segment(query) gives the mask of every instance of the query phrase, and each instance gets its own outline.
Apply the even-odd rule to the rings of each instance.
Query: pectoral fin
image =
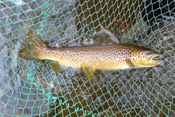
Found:
[[[125,59],[126,62],[129,67],[134,67],[134,65],[130,59]]]
[[[84,70],[87,76],[89,81],[91,81],[94,75],[95,71],[95,69],[89,68],[84,68]]]
[[[52,68],[55,72],[59,72],[63,71],[63,66],[62,68],[58,62],[53,62],[52,64]]]

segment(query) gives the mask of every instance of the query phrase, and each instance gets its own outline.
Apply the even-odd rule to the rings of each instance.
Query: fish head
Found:
[[[137,67],[152,67],[157,65],[161,63],[160,62],[159,60],[155,60],[155,58],[156,58],[160,55],[159,53],[154,51],[150,49],[144,48],[138,48],[140,49],[136,49],[131,53],[132,55],[131,60],[134,66]]]

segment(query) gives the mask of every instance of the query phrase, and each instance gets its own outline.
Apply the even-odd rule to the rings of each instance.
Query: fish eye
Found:
[[[146,51],[145,54],[147,55],[151,55],[153,53],[150,51]]]

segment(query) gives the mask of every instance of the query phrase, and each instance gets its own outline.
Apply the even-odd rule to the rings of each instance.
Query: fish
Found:
[[[39,35],[32,29],[29,29],[29,32],[27,33],[26,38],[19,52],[19,57],[26,59],[49,60],[54,61],[52,65],[53,70],[56,72],[60,72],[60,70],[67,67],[78,68],[83,68],[89,80],[90,81],[91,81],[93,77],[96,70],[122,70],[126,69],[135,68],[152,67],[157,65],[161,62],[158,60],[154,60],[155,57],[159,56],[159,53],[155,51],[148,48],[142,47],[136,45],[126,44],[119,43],[119,44],[104,45],[98,46],[89,46],[61,47],[51,47],[41,39]]]

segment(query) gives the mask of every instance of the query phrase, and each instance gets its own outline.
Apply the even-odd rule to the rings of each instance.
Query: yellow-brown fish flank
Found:
[[[47,59],[55,61],[59,61],[59,63],[64,65],[65,66],[69,66],[73,64],[75,65],[71,67],[73,67],[77,68],[78,67],[91,67],[93,64],[93,68],[96,69],[101,69],[102,66],[104,66],[104,69],[111,69],[111,65],[110,67],[109,64],[114,65],[113,68],[116,69],[116,64],[126,64],[125,66],[127,65],[126,61],[124,60],[129,59],[132,57],[131,52],[136,48],[132,45],[124,44],[118,44],[114,45],[99,46],[93,47],[94,46],[86,47],[78,47],[60,48],[48,48],[44,51],[42,51],[41,55],[44,55],[38,58],[43,59]],[[66,65],[65,63],[66,61]]]
[[[125,44],[119,44],[100,46],[75,47],[65,47],[55,48],[47,47],[38,35],[32,30],[30,30],[26,37],[26,39],[24,43],[24,45],[19,52],[20,57],[27,59],[35,59],[46,60],[44,59],[55,61],[58,63],[53,63],[52,68],[53,66],[54,71],[56,72],[60,71],[56,68],[60,68],[59,64],[66,67],[81,68],[79,67],[85,68],[85,71],[90,81],[96,69],[111,70],[118,70],[131,68],[136,67],[138,68],[143,67],[151,67],[159,64],[161,62],[152,60],[154,57],[158,55],[159,54],[149,49],[133,45]]]

